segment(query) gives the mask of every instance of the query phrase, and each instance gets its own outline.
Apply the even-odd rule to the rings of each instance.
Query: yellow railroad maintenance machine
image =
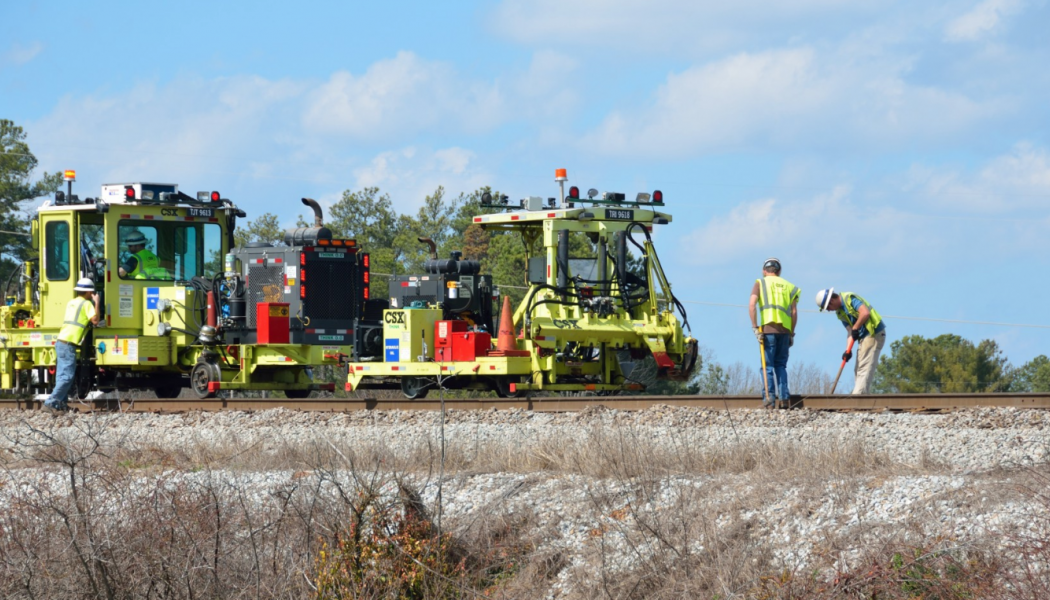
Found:
[[[429,259],[422,274],[393,277],[389,302],[368,299],[366,312],[382,318],[360,320],[356,325],[354,362],[350,362],[346,389],[398,388],[410,399],[421,398],[438,387],[492,390],[503,397],[542,391],[612,393],[645,387],[631,374],[641,361],[655,361],[657,378],[688,380],[697,359],[697,341],[683,333],[685,310],[673,295],[651,240],[652,227],[670,223],[661,191],[640,194],[631,202],[621,193],[598,194],[593,188],[583,200],[575,186],[564,195],[565,169],[555,171],[562,198],[529,197],[512,206],[504,195],[496,200],[486,193],[481,206],[494,212],[473,218],[485,230],[521,236],[527,251],[527,293],[511,315],[510,297],[504,296],[497,325],[493,308],[501,305],[490,275],[480,274],[480,264],[454,251],[449,259]]]
[[[0,392],[24,395],[46,393],[54,386],[55,344],[77,278],[91,277],[101,297],[101,320],[82,344],[76,375],[76,394],[83,399],[92,390],[152,389],[162,398],[174,398],[187,386],[200,398],[212,397],[220,390],[283,390],[290,398],[305,398],[314,390],[334,387],[312,383],[311,367],[342,364],[351,351],[353,324],[363,303],[345,300],[367,293],[368,260],[352,240],[332,239],[315,201],[303,199],[315,212],[315,226],[287,232],[284,247],[260,242],[234,249],[233,234],[237,218],[246,214],[217,192],[183,193],[173,184],[136,183],[103,185],[99,197],[81,200],[71,193],[75,172],[66,171],[69,188],[41,206],[31,224],[32,246],[39,256],[18,267],[4,289],[16,288],[0,308]]]

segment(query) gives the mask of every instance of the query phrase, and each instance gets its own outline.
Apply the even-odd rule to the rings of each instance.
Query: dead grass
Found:
[[[545,543],[559,519],[540,529],[536,512],[498,500],[442,525],[471,584],[431,586],[426,597],[458,597],[543,598],[558,584],[578,598],[749,598],[769,600],[843,598],[1048,598],[1050,589],[1050,470],[1039,466],[975,477],[960,493],[982,511],[1002,502],[1025,506],[1028,527],[1005,529],[992,526],[962,543],[930,528],[940,496],[933,496],[910,517],[889,525],[875,523],[810,539],[806,559],[778,552],[759,513],[764,507],[780,506],[784,518],[808,517],[822,506],[855,503],[868,487],[901,475],[946,474],[944,466],[928,459],[905,465],[852,439],[820,448],[800,442],[755,441],[694,449],[684,434],[656,440],[644,427],[595,425],[573,439],[541,438],[523,449],[472,440],[451,440],[442,464],[440,446],[421,439],[406,453],[385,442],[353,446],[338,441],[239,447],[236,442],[190,445],[176,451],[158,447],[129,449],[124,433],[112,421],[77,419],[73,427],[22,428],[12,451],[0,459],[2,496],[13,503],[0,507],[0,598],[315,598],[318,557],[323,544],[333,544],[361,514],[361,494],[387,499],[389,509],[407,510],[403,491],[408,480],[434,482],[439,474],[532,473],[537,478],[562,476],[582,483],[587,513],[595,517],[582,553]],[[281,470],[271,485],[249,487],[243,478]],[[390,597],[378,587],[370,597]],[[438,515],[425,515],[436,527]]]

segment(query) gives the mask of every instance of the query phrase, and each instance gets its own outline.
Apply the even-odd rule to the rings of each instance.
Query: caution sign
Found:
[[[268,311],[268,316],[273,317],[282,317],[286,318],[289,317],[289,307],[286,305],[270,305]]]

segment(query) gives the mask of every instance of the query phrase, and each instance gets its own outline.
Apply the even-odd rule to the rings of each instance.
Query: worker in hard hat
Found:
[[[74,382],[77,350],[85,337],[89,327],[97,325],[100,319],[99,295],[95,291],[94,281],[87,277],[79,279],[73,290],[78,294],[67,304],[63,324],[55,344],[56,358],[56,382],[52,393],[44,404],[44,409],[53,412],[63,412],[68,410],[67,398]]]
[[[836,315],[846,328],[849,335],[857,346],[857,361],[855,365],[855,383],[852,394],[869,394],[880,355],[886,340],[886,329],[885,322],[874,308],[862,297],[851,292],[836,293],[833,287],[818,292],[816,302],[820,311],[835,311]],[[848,350],[841,356],[844,361],[850,360],[854,354]]]
[[[134,231],[123,241],[128,248],[130,256],[118,269],[120,276],[135,279],[146,279],[157,274],[159,266],[159,259],[155,254],[146,248],[147,238],[140,231]]]
[[[790,394],[787,371],[789,349],[793,344],[797,321],[797,305],[801,289],[780,277],[781,264],[778,258],[769,258],[762,264],[762,278],[755,280],[750,296],[749,311],[753,330],[765,353],[767,389],[768,394],[763,403],[766,408],[775,408],[777,400],[788,402]]]

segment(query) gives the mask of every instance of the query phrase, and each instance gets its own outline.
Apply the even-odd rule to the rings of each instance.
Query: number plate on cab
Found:
[[[634,210],[622,209],[606,209],[606,218],[614,220],[628,220],[633,221],[634,219],[633,214]]]
[[[207,217],[209,218],[214,217],[215,209],[211,208],[201,208],[191,207],[187,209],[189,217]]]

